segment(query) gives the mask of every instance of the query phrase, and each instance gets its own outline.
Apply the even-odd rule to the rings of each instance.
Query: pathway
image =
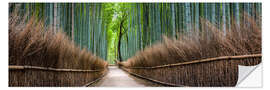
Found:
[[[153,83],[149,81],[138,78],[131,75],[130,75],[117,67],[118,66],[109,66],[109,70],[108,74],[104,77],[103,78],[103,79],[96,83],[90,86],[101,87],[154,87],[161,86],[155,83]]]

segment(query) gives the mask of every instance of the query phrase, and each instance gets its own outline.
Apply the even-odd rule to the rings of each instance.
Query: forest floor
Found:
[[[157,87],[161,86],[161,85],[145,80],[135,77],[131,75],[130,75],[117,67],[118,66],[109,66],[109,71],[106,76],[96,83],[91,85],[90,87]]]

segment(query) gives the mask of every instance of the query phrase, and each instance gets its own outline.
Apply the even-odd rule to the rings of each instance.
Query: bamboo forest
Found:
[[[238,74],[240,73],[238,65],[251,66],[261,64],[261,47],[262,3],[9,3],[9,86],[114,86],[125,80],[131,82],[120,84],[124,86],[142,86],[136,82],[137,79],[142,79],[145,84],[143,86],[163,86],[220,87],[233,87],[239,84],[240,78]],[[111,77],[114,72],[119,75],[123,73],[123,78]],[[129,76],[125,74],[129,74],[136,77]],[[112,82],[117,79],[119,82]],[[135,78],[135,81],[131,78]]]

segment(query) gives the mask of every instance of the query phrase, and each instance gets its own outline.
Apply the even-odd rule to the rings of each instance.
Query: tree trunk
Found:
[[[121,49],[121,44],[122,32],[123,24],[124,20],[122,20],[120,24],[120,30],[119,35],[118,48],[119,61],[122,62],[121,50],[120,47]]]

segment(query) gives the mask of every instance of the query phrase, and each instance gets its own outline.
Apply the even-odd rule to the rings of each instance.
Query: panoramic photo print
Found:
[[[114,2],[112,3],[9,3],[8,18],[8,86],[11,87],[114,87],[250,87],[242,85],[250,74],[260,66],[262,61],[262,3],[197,3],[193,2],[185,3],[165,3],[160,2],[154,3],[132,3]]]

